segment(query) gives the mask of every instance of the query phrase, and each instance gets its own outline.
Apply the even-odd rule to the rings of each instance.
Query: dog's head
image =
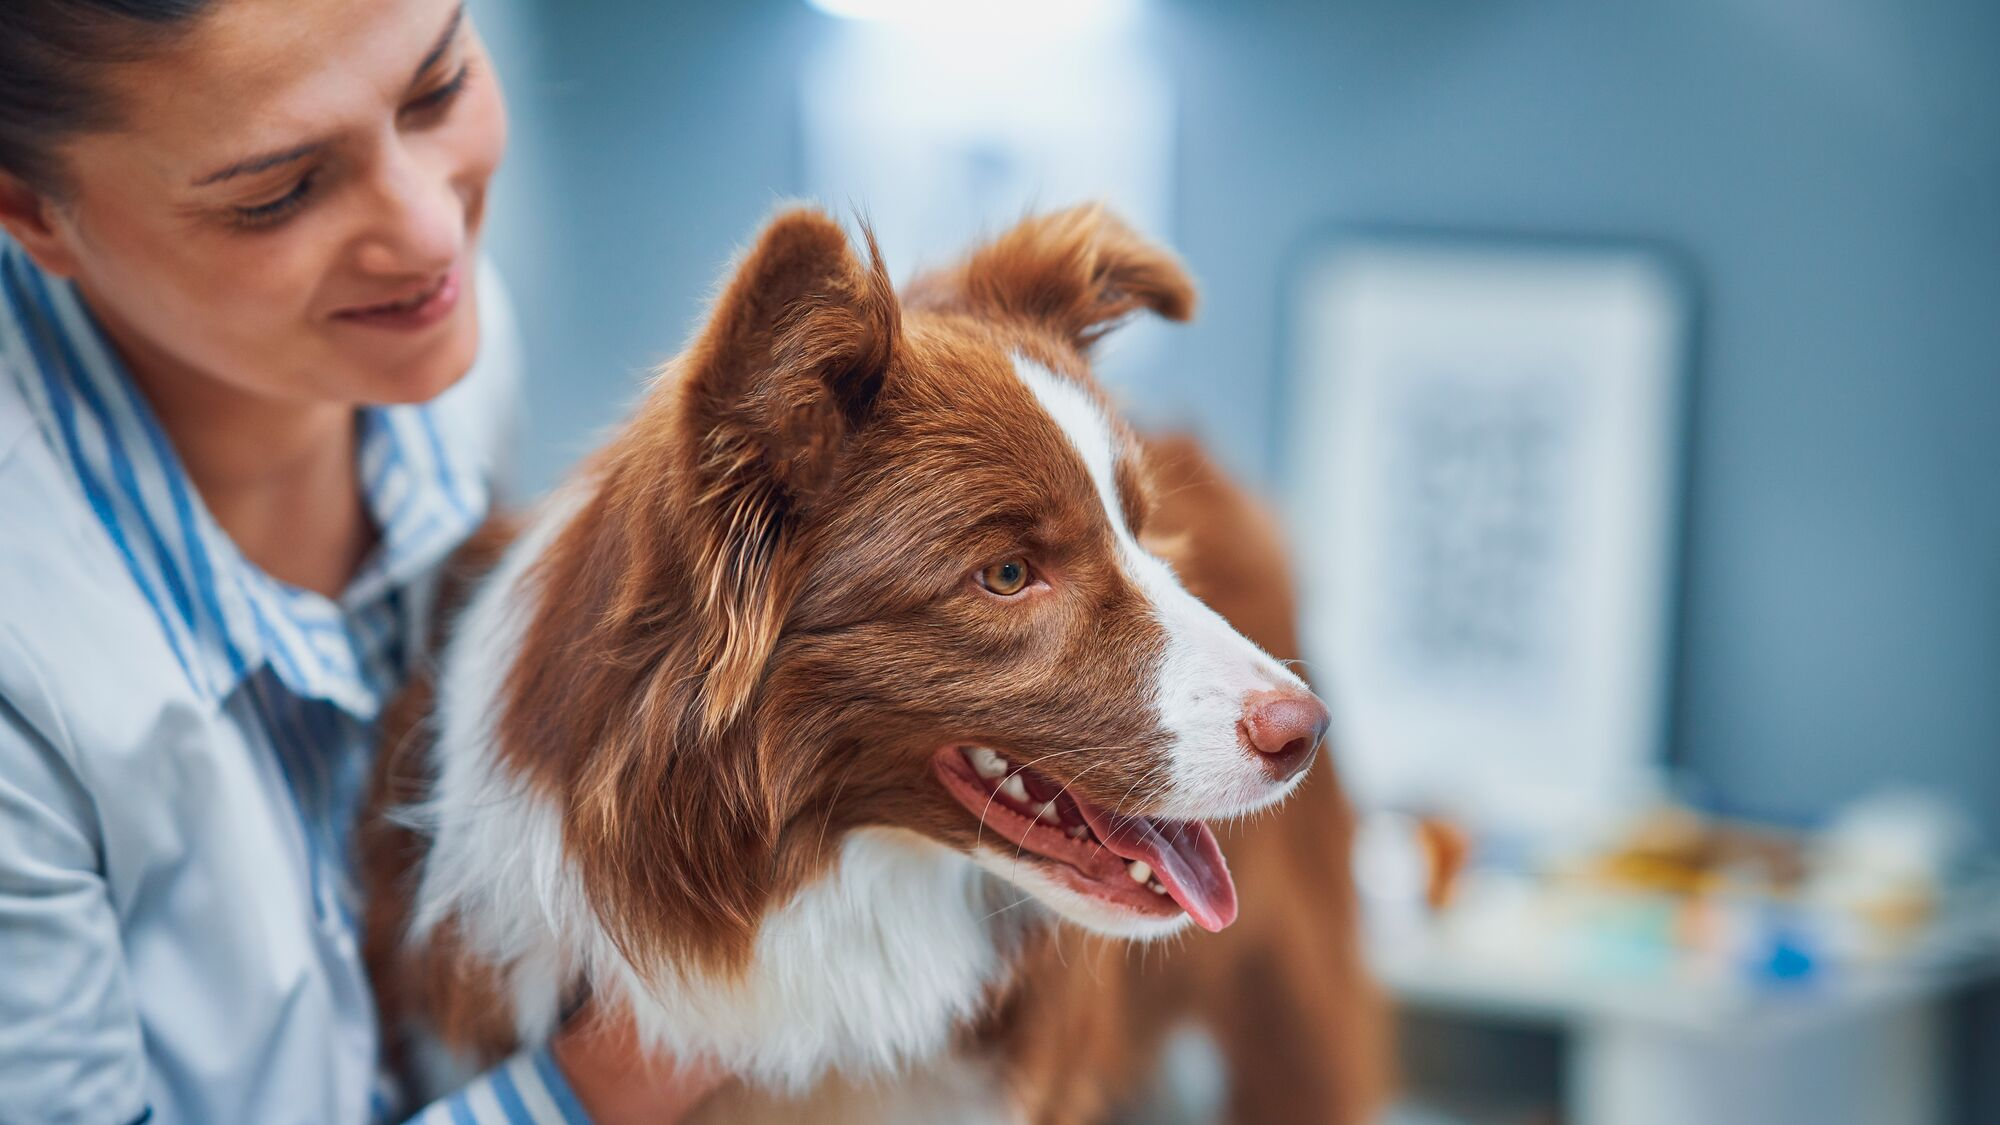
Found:
[[[623,945],[725,954],[745,949],[762,913],[824,867],[844,833],[879,825],[908,829],[965,854],[1077,924],[1136,938],[1230,923],[1235,891],[1206,819],[1236,817],[1279,800],[1298,782],[1328,724],[1325,710],[1296,677],[1189,594],[1147,542],[1152,495],[1144,444],[1112,414],[1090,374],[1091,344],[1135,311],[1186,319],[1194,293],[1179,264],[1095,207],[1033,218],[897,297],[874,255],[864,261],[835,222],[811,210],[781,214],[742,260],[697,336],[592,471],[599,489],[543,561],[546,598],[512,695],[515,760],[565,795],[568,845]]]

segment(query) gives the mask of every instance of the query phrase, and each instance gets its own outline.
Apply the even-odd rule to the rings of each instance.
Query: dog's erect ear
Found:
[[[908,290],[909,305],[1029,321],[1049,328],[1079,348],[1087,348],[1129,314],[1146,309],[1170,320],[1185,321],[1193,314],[1195,286],[1176,257],[1146,240],[1097,203],[1029,218],[973,252],[956,266],[919,278]]]
[[[775,217],[742,260],[681,365],[672,455],[685,487],[675,499],[683,505],[706,653],[702,724],[710,734],[727,724],[745,705],[777,637],[796,579],[784,571],[783,548],[799,518],[827,482],[846,437],[865,423],[898,346],[899,306],[871,235],[869,264],[859,261],[840,225],[816,210],[793,210]]]
[[[684,361],[682,424],[703,450],[705,467],[721,478],[735,478],[748,468],[766,474],[778,490],[799,497],[822,485],[833,454],[846,433],[864,420],[894,354],[899,326],[897,301],[870,234],[871,263],[861,264],[841,227],[821,212],[799,208],[773,218],[739,264]]]

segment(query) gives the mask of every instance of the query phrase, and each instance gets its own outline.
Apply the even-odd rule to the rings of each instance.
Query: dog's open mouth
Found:
[[[951,746],[939,752],[934,765],[944,787],[992,832],[1026,855],[1040,859],[1049,874],[1077,892],[1147,915],[1164,916],[1183,910],[1202,928],[1217,932],[1233,922],[1237,909],[1235,888],[1213,833],[1201,822],[1114,813],[1073,794],[1067,788],[982,746]]]

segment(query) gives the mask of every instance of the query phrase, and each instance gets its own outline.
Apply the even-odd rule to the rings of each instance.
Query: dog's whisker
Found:
[[[981,921],[989,921],[1008,911],[1033,901],[1033,895],[1022,895],[1024,896],[990,912],[983,917]]]
[[[1077,775],[1077,780],[1087,774],[1092,770],[1097,768],[1107,763],[1103,762],[1098,762],[1091,765]],[[1058,791],[1057,796],[1059,797],[1066,793],[1068,788],[1069,783],[1065,783]],[[1024,842],[1016,845],[1015,856],[1017,860],[1020,855]]]

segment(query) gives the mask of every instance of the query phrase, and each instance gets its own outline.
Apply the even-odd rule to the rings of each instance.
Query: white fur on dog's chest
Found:
[[[752,965],[742,979],[724,984],[704,978],[685,978],[630,990],[642,1028],[673,1049],[717,1052],[731,1071],[776,1088],[800,1093],[830,1068],[852,1076],[882,1075],[944,1056],[958,1027],[977,1016],[1007,965],[1002,946],[1016,921],[994,916],[993,883],[965,857],[906,830],[878,828],[854,832],[844,842],[835,869],[765,918]]]

